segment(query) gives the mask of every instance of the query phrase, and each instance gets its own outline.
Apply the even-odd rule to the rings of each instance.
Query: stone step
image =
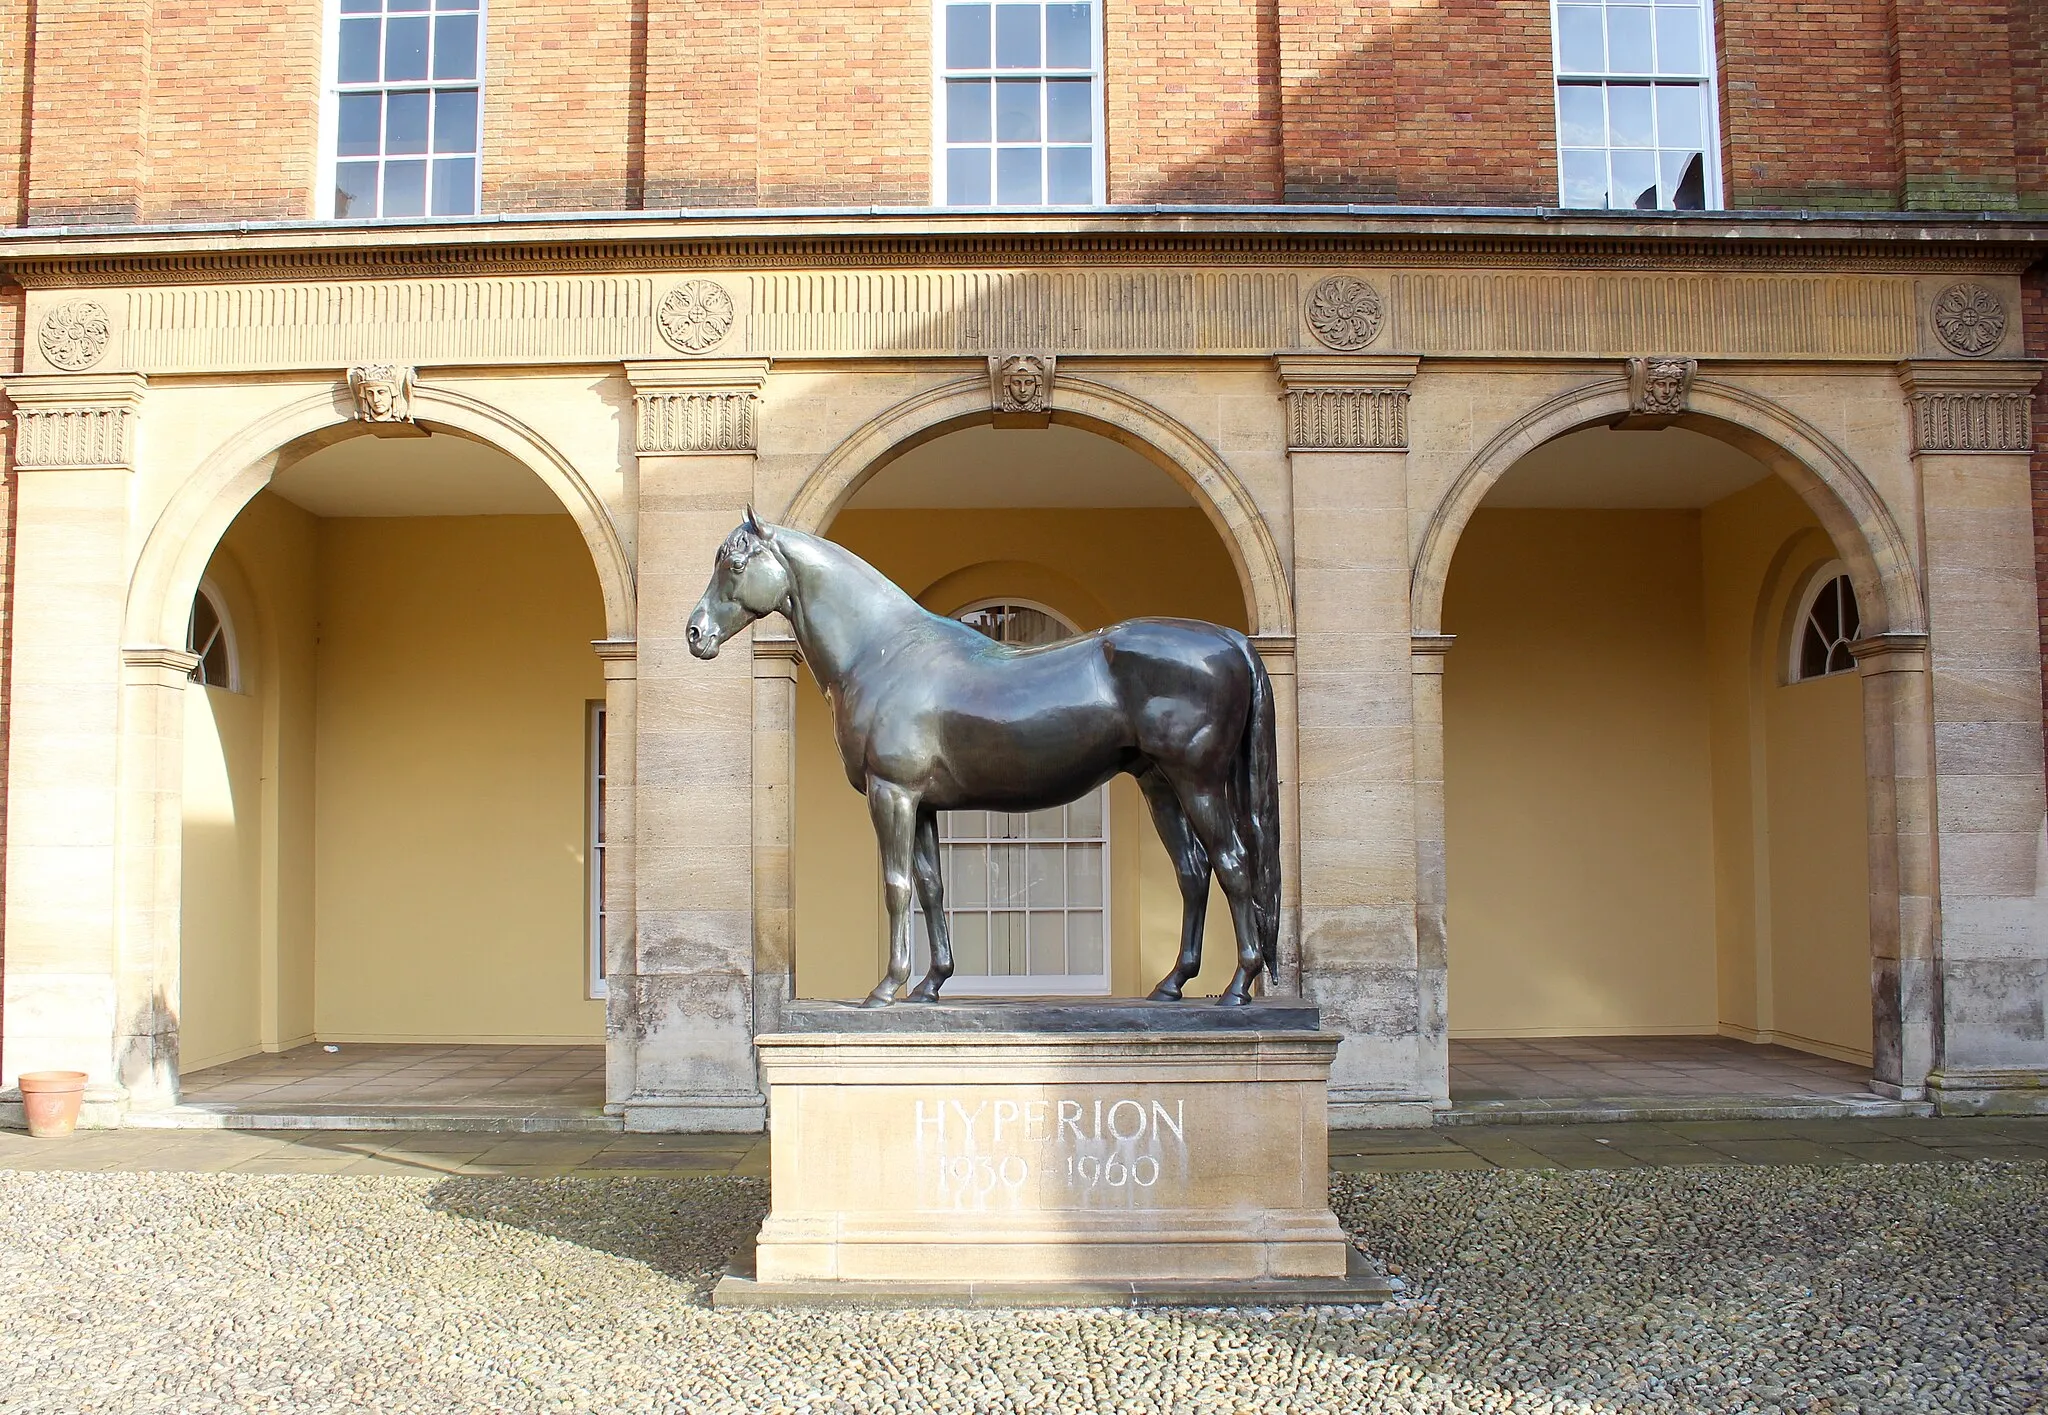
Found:
[[[1552,1099],[1512,1099],[1458,1102],[1435,1116],[1437,1126],[1536,1124],[1582,1124],[1637,1121],[1797,1120],[1924,1117],[1935,1114],[1932,1102],[1895,1100],[1867,1093],[1858,1095],[1787,1097],[1729,1095],[1680,1098],[1665,1096],[1572,1097]]]
[[[128,1112],[123,1124],[139,1129],[244,1130],[424,1131],[535,1134],[623,1133],[622,1119],[592,1108],[544,1107],[342,1105],[250,1106],[189,1103],[163,1110]]]

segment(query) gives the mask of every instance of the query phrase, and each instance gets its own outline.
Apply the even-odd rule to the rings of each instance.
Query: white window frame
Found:
[[[948,0],[933,0],[931,23],[932,66],[931,185],[934,206],[948,209],[946,81],[948,77],[945,18]],[[1106,206],[1107,177],[1105,0],[1090,0],[1095,21],[1091,29],[1093,50],[1091,75],[1093,83],[1091,206]],[[1041,203],[1025,206],[995,202],[995,173],[991,170],[991,208],[1011,210],[1083,210],[1071,204]],[[1052,71],[1043,68],[1015,71],[1015,77],[1078,77],[1074,71]],[[982,210],[987,207],[960,207],[951,209]],[[978,75],[981,71],[961,71],[966,75]],[[1041,139],[1041,149],[1048,145]]]
[[[1026,975],[972,975],[956,972],[946,985],[946,995],[986,997],[1049,996],[1109,996],[1113,966],[1113,927],[1115,891],[1112,840],[1112,803],[1107,784],[1096,789],[1101,798],[1102,904],[1102,969],[1100,974]],[[984,608],[1012,606],[1034,609],[1059,623],[1072,635],[1080,632],[1067,616],[1041,602],[1014,595],[999,595],[965,603],[948,616],[956,619]],[[913,896],[913,957],[916,976],[929,961],[929,945],[921,903]],[[1028,842],[1045,845],[1096,844],[1096,839],[1063,838]],[[992,915],[998,912],[1032,912],[988,909],[977,911]],[[947,845],[942,814],[941,852]]]
[[[1846,565],[1836,558],[1810,571],[1796,602],[1783,661],[1785,669],[1784,684],[1789,686],[1849,675],[1856,671],[1854,667],[1827,670],[1815,675],[1805,675],[1802,671],[1803,646],[1809,619],[1820,594],[1839,579],[1849,579],[1852,596],[1855,585]],[[1862,636],[1863,607],[1859,599],[1857,606],[1859,624],[1858,637]]]
[[[318,130],[319,146],[313,209],[321,220],[354,222],[464,220],[466,216],[375,217],[337,216],[335,210],[339,104],[342,91],[338,79],[338,59],[342,13],[340,0],[323,0],[323,37],[320,82],[321,103]],[[476,184],[472,215],[482,215],[483,147],[488,102],[489,24],[489,0],[477,0],[479,35],[477,76],[474,85],[477,92],[477,131]],[[405,88],[434,87],[432,79],[396,86]],[[464,86],[452,81],[443,81],[446,87]],[[431,171],[429,175],[429,202],[431,206]]]
[[[192,684],[237,693],[243,692],[240,654],[236,630],[224,596],[212,580],[203,578],[195,594],[194,611],[199,597],[207,600],[215,615],[226,654],[228,682],[222,683],[202,683],[198,676],[200,666],[196,665],[188,679]],[[191,612],[188,613],[187,649],[191,652]]]
[[[1563,120],[1561,90],[1569,82],[1644,84],[1694,82],[1704,89],[1702,124],[1703,205],[1705,211],[1726,210],[1721,167],[1721,137],[1718,95],[1719,89],[1715,0],[1699,0],[1702,28],[1702,74],[1694,75],[1643,74],[1568,70],[1563,66],[1560,8],[1566,4],[1599,4],[1603,11],[1614,3],[1640,3],[1654,10],[1657,0],[1551,0],[1553,131],[1553,152],[1557,167],[1557,190],[1560,209],[1576,211],[1635,211],[1633,207],[1565,207]],[[1657,212],[1671,212],[1677,208],[1658,207]]]
[[[586,702],[585,803],[585,913],[586,997],[597,1001],[608,998],[605,958],[606,911],[605,890],[607,845],[603,804],[609,758],[605,743],[606,703],[602,698]]]

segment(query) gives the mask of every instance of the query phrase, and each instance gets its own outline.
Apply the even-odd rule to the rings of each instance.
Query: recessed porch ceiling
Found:
[[[886,466],[855,493],[845,509],[1121,508],[1193,506],[1193,500],[1178,482],[1141,455],[1105,437],[1078,428],[1055,424],[1043,429],[998,429],[988,426],[967,427],[916,447]]]
[[[355,436],[319,449],[286,466],[270,481],[268,490],[322,517],[390,517],[567,514],[559,500],[535,474],[504,452],[468,438],[444,432],[425,437]]]
[[[1761,462],[1715,438],[1683,428],[1673,427],[1654,431],[1589,428],[1560,437],[1533,450],[1499,481],[1481,504],[1493,508],[1678,509],[1705,507],[1772,474]]]

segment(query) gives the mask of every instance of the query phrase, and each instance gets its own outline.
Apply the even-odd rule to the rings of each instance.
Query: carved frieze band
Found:
[[[22,375],[5,379],[6,390],[17,407],[14,467],[18,470],[120,468],[132,466],[135,426],[146,381],[137,375],[60,376]]]
[[[1418,359],[1386,356],[1360,357],[1282,356],[1276,361],[1288,406],[1290,450],[1404,450],[1407,446],[1409,386],[1419,365]]]
[[[672,281],[628,273],[149,288],[102,292],[92,301],[54,299],[38,320],[34,356],[97,366],[116,356],[142,372],[334,368],[380,360],[417,365],[814,356],[1180,353],[1251,355],[1390,347],[1423,355],[1627,357],[1645,350],[1683,350],[1695,357],[1906,358],[1958,350],[1982,358],[2010,299],[1979,281],[1924,292],[1912,275],[1416,269],[1361,271],[1124,268],[1093,269],[776,271]]]
[[[759,394],[768,366],[766,360],[697,360],[687,363],[629,364],[628,374],[635,390],[636,418],[636,451],[642,455],[732,453],[756,451]]]
[[[2033,361],[2015,361],[2007,364],[1918,361],[1902,366],[1899,376],[1911,408],[1914,451],[1921,453],[2027,452],[2033,448],[2032,400],[2042,367]]]

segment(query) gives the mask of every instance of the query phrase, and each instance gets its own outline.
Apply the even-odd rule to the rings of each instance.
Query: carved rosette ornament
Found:
[[[731,294],[719,283],[707,279],[692,279],[669,291],[657,311],[657,324],[665,340],[680,352],[695,354],[713,348],[726,336],[734,321],[736,306]]]
[[[998,427],[1042,427],[1049,424],[1051,394],[1057,359],[1051,354],[990,355],[988,362],[991,384],[991,404]]]
[[[54,367],[68,371],[86,370],[101,358],[110,340],[111,326],[107,309],[93,300],[79,298],[50,310],[43,318],[38,335],[38,344],[46,360]]]
[[[1688,411],[1691,387],[1697,372],[1697,360],[1675,357],[1629,358],[1627,362],[1631,417],[1649,419],[1674,418]]]
[[[1320,342],[1331,349],[1348,352],[1365,349],[1376,339],[1384,319],[1384,306],[1379,292],[1369,283],[1351,276],[1335,275],[1321,280],[1311,291],[1306,302],[1305,317],[1311,331]]]
[[[374,424],[412,424],[411,403],[415,380],[413,368],[394,364],[370,364],[351,367],[347,372],[347,381],[353,398],[357,420]]]
[[[1942,344],[1954,353],[1968,357],[1981,357],[1992,352],[2002,342],[2007,326],[2007,315],[2003,301],[1994,290],[1973,282],[1958,282],[1947,287],[1936,296],[1932,312],[1935,331]]]

